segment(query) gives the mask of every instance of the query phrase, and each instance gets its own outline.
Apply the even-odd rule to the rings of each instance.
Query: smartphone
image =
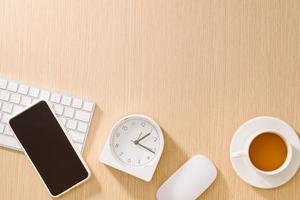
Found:
[[[17,139],[20,143],[26,155],[49,192],[52,197],[58,197],[87,180],[90,176],[90,171],[79,153],[64,129],[61,122],[56,117],[49,104],[45,101],[39,101],[13,117],[9,120],[9,124]]]

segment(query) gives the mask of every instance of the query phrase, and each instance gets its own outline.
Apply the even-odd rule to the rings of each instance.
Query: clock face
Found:
[[[158,154],[161,140],[160,135],[155,125],[151,121],[146,118],[139,116],[133,116],[120,121],[115,126],[112,131],[111,136],[110,143],[110,147],[115,158],[123,163],[123,164],[131,166],[141,166],[145,165],[155,159]]]

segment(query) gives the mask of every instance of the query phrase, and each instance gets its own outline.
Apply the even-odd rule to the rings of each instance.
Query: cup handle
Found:
[[[239,157],[243,157],[247,155],[247,152],[244,150],[240,151],[234,152],[231,153],[231,157],[238,158]]]

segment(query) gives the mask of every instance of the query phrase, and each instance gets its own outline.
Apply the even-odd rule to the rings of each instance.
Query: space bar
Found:
[[[15,138],[10,136],[6,136],[2,134],[0,134],[0,146],[8,147],[13,149],[15,150],[22,151],[22,149],[19,143]]]

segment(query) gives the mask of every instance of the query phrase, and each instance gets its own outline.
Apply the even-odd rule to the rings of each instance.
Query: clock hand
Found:
[[[141,137],[142,133],[141,131],[137,139],[135,140],[137,140]]]
[[[141,131],[137,139],[135,140],[131,140],[135,145],[136,141],[138,141],[142,134],[142,133]]]
[[[154,154],[156,153],[148,147],[145,146],[139,143],[136,143],[136,145],[138,145],[147,150],[153,153]]]
[[[134,141],[135,144],[139,143],[139,142],[150,135],[152,133],[149,133],[147,134],[141,138]]]

